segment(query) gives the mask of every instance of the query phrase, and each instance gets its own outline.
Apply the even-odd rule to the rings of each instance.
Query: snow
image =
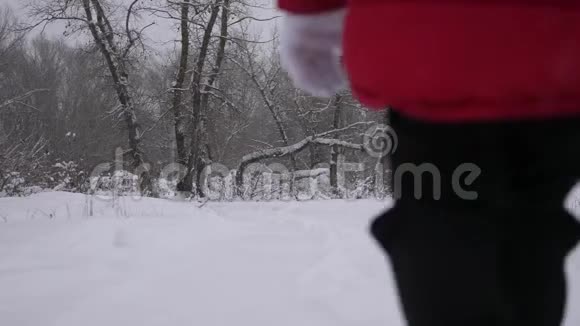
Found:
[[[0,325],[15,326],[104,326],[173,326],[190,325],[213,326],[348,326],[403,325],[388,266],[381,253],[367,235],[368,221],[390,204],[374,200],[354,201],[208,203],[202,207],[193,203],[124,197],[93,199],[90,217],[91,200],[84,195],[54,192],[37,194],[30,197],[0,199]],[[576,252],[568,265],[572,286],[570,307],[580,307],[580,252]],[[580,310],[569,312],[567,326],[580,325]]]

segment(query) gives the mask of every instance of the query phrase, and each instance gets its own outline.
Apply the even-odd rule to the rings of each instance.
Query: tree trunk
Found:
[[[204,33],[197,60],[195,69],[193,73],[192,88],[192,112],[191,135],[191,143],[187,166],[187,173],[184,179],[181,181],[185,183],[183,189],[189,189],[193,192],[192,188],[194,176],[198,174],[199,167],[205,166],[207,158],[207,134],[205,113],[202,107],[202,90],[204,86],[201,84],[204,66],[206,61],[213,29],[217,20],[220,6],[216,0],[212,6],[209,20],[205,28]],[[196,180],[197,186],[195,195],[204,195],[199,191],[201,186]]]
[[[183,99],[184,83],[188,66],[189,49],[190,43],[189,34],[189,22],[188,24],[189,14],[190,0],[183,0],[181,7],[181,49],[179,66],[175,82],[173,86],[173,91],[172,108],[174,115],[174,122],[177,159],[177,163],[185,166],[187,165],[188,153],[185,141],[186,125],[186,118],[182,101]],[[192,187],[191,182],[187,183],[180,181],[177,186],[177,191],[192,192]]]
[[[320,147],[319,145],[312,145],[310,148],[310,168],[313,169],[319,164],[324,162],[325,161],[321,152]]]
[[[330,184],[333,195],[337,196],[341,196],[340,191],[338,188],[338,172],[339,156],[341,153],[341,148],[335,145],[331,148],[330,171]],[[340,95],[337,95],[334,101],[335,111],[334,109],[333,124],[333,129],[340,129],[342,122],[342,108],[341,101],[342,99]]]
[[[140,171],[140,187],[142,192],[148,192],[152,190],[151,178],[149,170],[145,164],[144,153],[141,147],[141,134],[135,110],[134,102],[128,87],[128,81],[129,75],[125,68],[124,58],[120,57],[114,41],[114,33],[106,15],[98,0],[83,0],[83,6],[88,23],[88,26],[92,36],[107,64],[121,108],[121,111],[128,129],[128,133],[131,162],[131,168],[135,171]],[[95,22],[91,3],[96,13],[97,20]]]
[[[208,123],[209,97],[209,92],[214,85],[221,70],[222,64],[225,57],[225,49],[227,44],[230,0],[224,0],[222,6],[222,10],[220,32],[220,39],[214,65],[208,79],[206,84],[202,88],[199,110],[199,114],[198,143],[196,147],[198,151],[197,159],[194,169],[196,177],[196,191],[199,196],[204,196],[201,181],[203,172],[206,166],[212,163],[211,153],[209,144],[207,127]]]

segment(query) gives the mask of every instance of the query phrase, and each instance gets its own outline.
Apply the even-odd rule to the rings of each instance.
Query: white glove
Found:
[[[336,11],[313,15],[301,15],[287,14],[282,22],[280,51],[281,49],[281,66],[286,70],[296,86],[316,96],[329,97],[346,87],[347,82],[341,66],[340,58],[342,50],[342,41],[343,27],[346,10],[341,9]]]

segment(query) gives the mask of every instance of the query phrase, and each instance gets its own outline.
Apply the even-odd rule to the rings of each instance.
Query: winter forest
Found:
[[[22,196],[46,189],[80,193],[129,193],[164,198],[177,195],[206,200],[228,200],[311,199],[384,197],[388,190],[388,152],[397,139],[385,129],[388,111],[374,112],[365,109],[346,91],[329,99],[313,97],[295,88],[280,65],[278,50],[277,14],[270,1],[238,0],[192,1],[138,0],[131,1],[111,0],[31,0],[0,8],[0,196]],[[164,25],[162,32],[150,32]],[[47,33],[55,27],[58,33]]]
[[[294,86],[295,76],[287,61],[289,13],[278,10],[273,0],[0,0],[0,326],[406,326],[400,281],[413,285],[411,292],[429,312],[414,319],[422,325],[462,324],[461,319],[430,323],[431,312],[444,311],[443,316],[469,316],[474,306],[481,305],[483,317],[531,311],[539,315],[548,295],[558,296],[560,288],[532,287],[539,275],[552,278],[554,269],[523,264],[560,260],[557,227],[545,227],[537,216],[530,217],[502,195],[517,195],[514,187],[489,197],[501,197],[496,207],[487,197],[471,206],[454,198],[438,206],[442,189],[452,189],[463,200],[454,183],[443,182],[435,164],[414,165],[406,172],[399,156],[466,154],[442,139],[459,139],[469,145],[474,134],[452,135],[424,127],[420,139],[407,136],[422,126],[408,122],[407,135],[398,129],[401,142],[391,125],[400,121],[399,111],[366,109],[347,88],[328,98],[316,97]],[[563,326],[580,326],[580,248],[566,258],[568,308]],[[302,55],[302,69],[326,82],[330,78],[308,64],[332,65],[334,77],[342,77],[341,34],[337,33],[333,62]],[[354,17],[350,6],[335,13],[297,16],[319,16],[311,26],[328,27],[327,18]],[[501,164],[489,148],[481,145],[483,161],[498,169],[516,170],[516,164]],[[534,204],[543,198],[515,196],[529,214],[552,212]],[[580,217],[580,187],[576,187],[565,203],[567,210]],[[535,177],[515,179],[552,200],[551,190],[537,185]],[[402,174],[408,172],[405,189],[412,189],[416,200],[399,200]],[[539,305],[517,305],[502,296],[515,294]],[[501,279],[497,261],[517,269]],[[495,177],[483,182],[486,193],[495,191]],[[368,46],[355,46],[366,63]],[[375,54],[388,70],[394,62]],[[502,288],[521,276],[521,280],[504,293]],[[463,160],[437,158],[434,162],[455,163]],[[528,230],[546,229],[545,239]],[[502,257],[499,243],[513,250]],[[420,197],[422,190],[432,191],[433,199]],[[391,42],[377,40],[390,53]],[[393,252],[398,253],[399,269],[392,262]],[[555,219],[558,230],[571,228]],[[486,214],[490,207],[508,212]],[[315,55],[321,42],[312,42]],[[386,29],[392,26],[379,14]],[[333,26],[342,31],[343,20]],[[342,1],[318,1],[332,5]],[[413,22],[431,28],[420,19]],[[430,178],[421,186],[423,174]],[[552,136],[536,133],[543,140]]]
[[[390,205],[388,197],[388,154],[397,144],[397,137],[386,125],[388,111],[370,112],[355,101],[347,90],[331,98],[315,98],[295,88],[279,62],[279,14],[269,0],[0,0],[0,326],[58,326],[277,325],[281,326],[402,325],[382,255],[366,232],[371,218]]]

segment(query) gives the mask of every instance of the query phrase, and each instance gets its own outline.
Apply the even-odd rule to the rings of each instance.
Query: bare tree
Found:
[[[133,50],[142,40],[142,33],[151,24],[138,29],[131,28],[132,20],[140,0],[133,0],[127,9],[123,9],[123,23],[114,23],[112,14],[121,10],[120,6],[113,7],[112,3],[102,0],[51,0],[30,3],[30,12],[38,21],[33,27],[44,25],[63,20],[68,22],[74,31],[88,29],[95,45],[101,54],[105,62],[120,106],[114,112],[123,118],[128,132],[129,149],[126,153],[131,157],[131,167],[136,171],[141,171],[140,176],[142,190],[146,192],[151,191],[151,177],[145,161],[141,138],[141,128],[137,116],[134,97],[131,90],[129,78],[130,74],[130,64],[129,60]]]
[[[245,40],[238,40],[236,43],[245,57],[243,61],[233,58],[229,59],[247,74],[261,98],[264,106],[268,109],[276,125],[280,138],[285,146],[290,146],[290,140],[287,129],[279,102],[275,100],[278,87],[281,77],[281,67],[278,61],[270,62],[270,69],[266,70],[264,60],[258,61],[260,56],[256,47],[251,47],[252,42]],[[290,156],[292,168],[296,170],[296,161],[293,152]]]
[[[341,148],[337,145],[331,146],[330,169],[330,184],[332,191],[334,195],[340,196],[340,192],[338,184],[338,163],[339,157],[341,153]],[[339,94],[331,102],[334,108],[333,117],[333,128],[338,130],[341,126],[342,122],[342,108],[343,108],[341,104],[342,98]]]
[[[184,0],[181,4],[180,28],[181,36],[181,49],[177,74],[175,81],[172,86],[173,97],[172,102],[172,109],[174,113],[175,142],[176,146],[177,163],[184,165],[188,164],[188,149],[186,145],[186,128],[187,124],[183,99],[183,94],[185,90],[184,84],[188,68],[188,64],[190,45],[189,15],[190,5],[190,0]],[[178,191],[190,191],[191,189],[186,186],[186,183],[178,183]]]
[[[198,195],[202,196],[201,186],[199,179],[204,167],[211,161],[207,132],[207,106],[209,101],[206,93],[213,84],[220,69],[227,38],[229,1],[222,1],[216,0],[211,2],[209,10],[209,16],[201,31],[202,33],[201,42],[193,70],[191,86],[192,94],[192,104],[191,127],[190,134],[191,138],[190,149],[187,164],[187,173],[184,179],[180,183],[178,187],[181,191],[189,191]],[[216,63],[213,68],[208,81],[204,84],[204,73],[209,54],[213,31],[219,16],[220,8],[222,12],[221,34],[225,34],[220,37],[218,53],[216,56]],[[193,185],[194,175],[197,187],[194,192]]]
[[[201,96],[198,110],[199,114],[197,115],[198,123],[196,130],[195,138],[197,142],[192,144],[192,159],[196,161],[195,165],[197,193],[201,195],[201,174],[206,166],[210,164],[213,159],[211,153],[208,137],[209,133],[207,129],[208,123],[208,114],[210,97],[211,91],[214,87],[221,70],[225,55],[228,38],[230,1],[231,0],[223,0],[221,6],[222,10],[220,30],[217,52],[215,56],[215,61],[210,73],[205,84],[201,88]],[[195,118],[196,102],[195,91],[194,94],[194,116]]]

